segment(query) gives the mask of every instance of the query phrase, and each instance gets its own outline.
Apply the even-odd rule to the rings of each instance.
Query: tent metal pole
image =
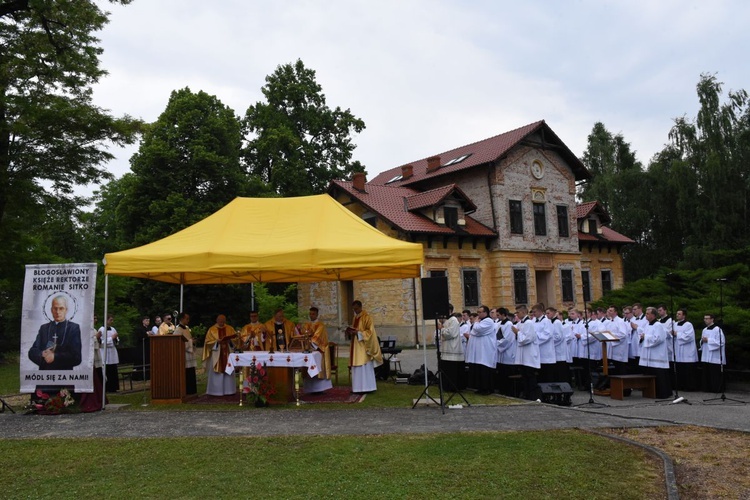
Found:
[[[426,349],[427,345],[426,340],[426,330],[425,319],[426,318],[422,317],[422,345],[423,353],[424,371],[425,395],[429,396],[429,387],[428,374],[429,372],[427,362],[427,356]],[[424,269],[423,264],[420,268],[420,283],[422,278],[424,274]],[[420,297],[420,300],[423,301],[423,297]]]
[[[182,282],[180,285],[180,294],[179,311],[180,313],[184,312],[183,304],[184,290],[184,286]],[[175,322],[176,320],[178,318],[175,318]]]
[[[255,310],[255,299],[254,284],[255,283],[251,282],[251,311]]]
[[[342,319],[341,288],[342,285],[340,280],[339,282],[338,280],[336,290],[337,294],[337,326],[340,333],[342,326]]]
[[[102,370],[102,379],[103,383],[102,392],[102,399],[101,410],[105,410],[106,398],[106,369],[108,358],[109,350],[107,347],[107,328],[108,302],[108,274],[105,273],[105,282],[104,305],[104,313],[103,318],[104,320],[102,329],[103,331],[103,337],[102,342],[104,346],[105,355],[104,356]]]

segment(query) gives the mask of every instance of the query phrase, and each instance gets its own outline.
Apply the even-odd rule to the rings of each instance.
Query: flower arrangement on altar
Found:
[[[275,389],[268,380],[268,373],[266,367],[260,363],[252,364],[248,367],[248,374],[244,382],[243,388],[243,392],[248,398],[252,398],[255,402],[255,406],[267,406],[269,398],[276,392]]]
[[[27,406],[27,410],[32,413],[47,414],[51,414],[72,413],[75,408],[75,401],[67,388],[63,388],[55,395],[51,395],[38,388],[31,401]]]

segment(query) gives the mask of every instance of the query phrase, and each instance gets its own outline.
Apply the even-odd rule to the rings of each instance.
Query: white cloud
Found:
[[[718,72],[727,89],[749,88],[750,68],[742,61],[750,37],[744,25],[750,12],[750,5],[742,1],[541,1],[354,1],[259,1],[137,0],[127,7],[104,5],[112,13],[110,25],[101,33],[104,66],[110,73],[96,89],[96,103],[118,114],[128,113],[152,122],[163,111],[171,91],[187,86],[213,94],[242,116],[248,106],[262,99],[260,88],[278,65],[301,59],[316,72],[330,107],[348,108],[365,122],[368,128],[355,138],[355,158],[363,162],[372,174],[544,118],[576,155],[581,155],[594,122],[601,121],[614,133],[621,132],[645,164],[664,145],[673,117],[697,113],[695,86],[701,72]],[[128,170],[129,147],[109,168],[118,176]]]

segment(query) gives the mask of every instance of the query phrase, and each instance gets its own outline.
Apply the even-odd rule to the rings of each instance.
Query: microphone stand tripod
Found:
[[[434,379],[428,382],[423,391],[413,404],[412,409],[414,409],[422,398],[426,396],[430,400],[441,407],[442,413],[445,414],[445,407],[457,393],[463,399],[467,406],[472,406],[466,399],[450,378],[443,372],[441,365],[440,336],[438,320],[439,314],[435,313],[436,349],[437,359],[438,365],[438,369]],[[443,377],[448,382],[449,386],[454,388],[455,392],[446,400],[444,400]],[[439,389],[439,401],[432,397],[428,391],[432,385],[437,385]],[[425,374],[428,372],[426,365],[425,367]]]
[[[586,332],[587,363],[587,367],[589,382],[589,398],[588,402],[576,405],[573,407],[594,407],[599,408],[608,407],[609,405],[595,401],[594,396],[593,379],[591,375],[591,359],[590,346],[591,344],[589,340],[588,319],[586,303],[584,299],[584,324]]]
[[[725,379],[724,362],[723,356],[724,346],[723,319],[723,284],[726,280],[726,278],[721,278],[717,280],[720,285],[720,322],[722,324],[718,327],[721,329],[719,337],[719,341],[720,345],[719,349],[720,357],[720,386],[722,392],[720,396],[721,397],[705,399],[704,402],[710,402],[720,400],[722,403],[728,401],[746,404],[747,402],[742,400],[734,399],[726,397],[725,392],[725,387],[726,383]]]
[[[1,404],[0,409],[0,413],[4,413],[4,412],[6,408],[10,410],[11,413],[15,414],[15,412],[12,407],[8,404],[7,405],[6,401],[1,398],[0,397],[0,402]]]

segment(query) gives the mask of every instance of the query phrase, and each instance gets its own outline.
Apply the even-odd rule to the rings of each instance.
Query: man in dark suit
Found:
[[[81,334],[79,325],[66,319],[68,307],[67,296],[59,295],[52,299],[51,310],[53,320],[41,326],[35,341],[29,351],[29,359],[39,366],[39,370],[69,370],[81,363],[82,359],[82,353]]]

